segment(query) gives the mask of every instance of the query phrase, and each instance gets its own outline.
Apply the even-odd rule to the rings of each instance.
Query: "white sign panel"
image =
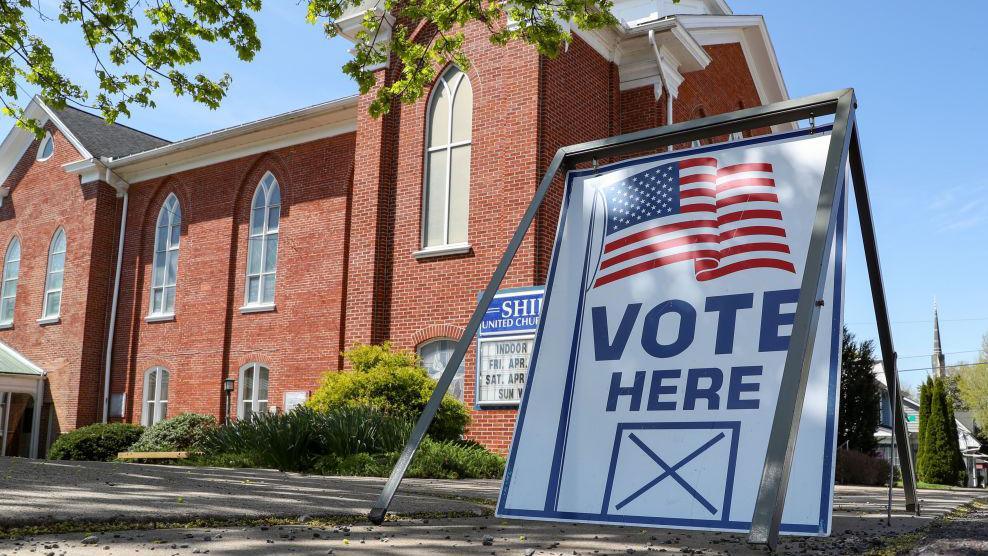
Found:
[[[541,286],[500,291],[495,296],[485,314],[477,339],[477,361],[476,404],[477,408],[517,406],[521,400],[533,351],[534,340],[544,296],[544,290]]]
[[[828,126],[811,134],[801,131],[646,157],[568,174],[563,211],[547,284],[543,310],[497,511],[503,517],[729,531],[749,531],[773,418],[830,139]],[[845,209],[842,205],[832,251],[781,530],[784,534],[829,535],[832,505],[842,308]]]

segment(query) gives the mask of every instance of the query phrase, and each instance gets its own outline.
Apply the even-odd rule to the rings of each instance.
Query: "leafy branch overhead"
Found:
[[[67,103],[98,110],[109,123],[136,107],[155,108],[154,94],[161,86],[213,109],[219,106],[231,87],[231,75],[210,76],[194,70],[203,59],[203,49],[212,43],[230,47],[241,60],[251,62],[262,45],[255,20],[260,14],[263,0],[61,0],[53,10],[39,0],[0,0],[0,102],[3,112],[40,136],[42,130],[24,112],[25,98],[35,91],[47,105],[61,110]],[[369,111],[376,116],[386,113],[394,101],[415,102],[444,65],[454,63],[465,69],[470,65],[464,51],[464,26],[477,23],[485,28],[491,44],[500,45],[519,39],[549,58],[559,54],[571,38],[570,26],[592,30],[617,23],[610,11],[610,0],[425,0],[308,0],[307,22],[321,25],[329,38],[341,34],[339,20],[353,13],[364,13],[351,60],[342,67],[344,73],[355,80],[362,95],[376,89]],[[92,79],[67,74],[42,34],[58,24],[80,31],[80,47],[93,59]],[[400,70],[386,83],[378,84],[375,69],[391,61]]]

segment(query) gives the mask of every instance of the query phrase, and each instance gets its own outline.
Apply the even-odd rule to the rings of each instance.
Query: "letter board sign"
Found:
[[[475,404],[478,408],[516,406],[520,403],[527,377],[538,321],[543,303],[544,287],[534,287],[498,291],[483,317],[477,339],[477,372]]]
[[[830,126],[645,157],[569,173],[541,318],[497,510],[502,517],[742,532],[750,529],[830,142]],[[781,527],[785,534],[829,535],[831,521],[842,316],[845,209],[842,200],[829,258],[827,278]]]

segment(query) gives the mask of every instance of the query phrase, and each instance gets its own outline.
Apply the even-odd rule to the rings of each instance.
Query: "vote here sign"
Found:
[[[625,161],[596,169],[570,172],[536,340],[497,511],[503,517],[732,531],[748,531],[758,490],[829,145],[829,126],[810,131],[798,131]],[[845,209],[842,205],[828,264],[826,286],[781,529],[787,534],[826,535],[830,529],[840,355]]]

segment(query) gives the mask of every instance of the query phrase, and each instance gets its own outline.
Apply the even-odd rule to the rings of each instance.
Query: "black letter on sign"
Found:
[[[689,304],[680,300],[669,300],[658,305],[647,313],[643,324],[642,345],[646,352],[654,357],[661,358],[673,357],[680,354],[693,342],[695,330],[696,316],[696,310]],[[673,312],[679,315],[679,329],[676,340],[670,344],[661,344],[658,340],[658,328],[662,316]]]
[[[630,411],[637,411],[640,409],[646,374],[644,370],[636,372],[633,386],[627,387],[621,387],[621,381],[622,373],[618,372],[612,373],[610,388],[606,409],[606,411],[615,411],[618,397],[627,395],[631,396],[630,407]]]
[[[596,361],[619,360],[627,343],[630,334],[641,308],[641,303],[627,305],[626,309],[616,332],[613,343],[609,339],[606,306],[592,307],[592,321],[594,338],[595,356]]]

